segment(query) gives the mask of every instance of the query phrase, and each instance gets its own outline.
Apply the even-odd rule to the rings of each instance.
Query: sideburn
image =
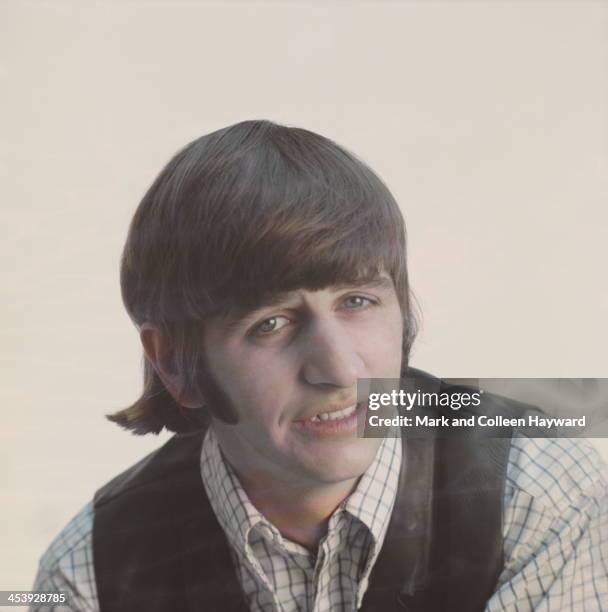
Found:
[[[206,363],[206,359],[202,356],[199,356],[200,372],[199,384],[200,394],[204,400],[204,404],[201,409],[209,412],[211,416],[226,424],[235,425],[238,423],[238,413],[234,405],[226,393],[212,376]]]

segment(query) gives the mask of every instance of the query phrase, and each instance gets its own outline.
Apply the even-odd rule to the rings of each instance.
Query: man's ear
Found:
[[[178,404],[188,408],[200,408],[204,402],[199,398],[195,398],[185,393],[184,388],[183,380],[176,368],[172,358],[172,348],[169,341],[155,325],[145,322],[140,327],[140,337],[146,357],[152,365],[166,388]]]

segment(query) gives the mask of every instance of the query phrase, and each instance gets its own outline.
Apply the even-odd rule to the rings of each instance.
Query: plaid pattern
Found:
[[[577,611],[590,612],[608,610],[608,485],[605,466],[596,451],[587,441],[578,439],[539,439],[515,438],[510,452],[504,501],[504,528],[505,566],[496,591],[487,603],[486,612],[510,611],[519,612],[552,612]],[[359,594],[365,590],[365,581],[355,588],[348,577],[350,570],[331,563],[326,585],[305,581],[307,567],[297,548],[283,539],[276,543],[258,520],[260,528],[250,531],[248,553],[241,550],[234,555],[258,559],[258,568],[244,570],[252,584],[260,585],[260,595],[252,595],[270,610],[307,609],[304,603],[314,599],[313,593],[328,593],[330,607],[342,593]],[[88,503],[56,538],[42,557],[34,588],[38,590],[69,591],[73,597],[71,607],[46,607],[30,608],[30,612],[53,610],[97,611],[98,607],[92,562],[92,506]],[[372,525],[378,524],[369,517],[358,517],[350,511],[363,504],[355,500],[355,504],[344,503],[332,518],[330,529],[338,533],[343,524],[360,525],[360,533],[367,533],[370,566],[374,553]],[[294,564],[303,563],[293,582],[304,583],[301,599],[294,597],[289,587],[277,586],[281,594],[271,592],[274,584],[284,585],[283,575],[287,573],[287,559],[272,572],[268,560],[283,545]],[[276,597],[284,607],[271,608]],[[353,571],[364,577],[365,569]],[[332,579],[339,588],[332,591]],[[253,541],[260,544],[254,553]],[[386,511],[379,505],[379,515]],[[250,560],[242,564],[249,569]],[[361,552],[367,547],[361,542]]]
[[[605,465],[593,447],[586,440],[574,439],[514,439],[507,478],[505,505],[505,567],[499,581],[499,588],[486,607],[488,612],[504,610],[549,612],[565,610],[591,612],[608,610],[608,485]]]

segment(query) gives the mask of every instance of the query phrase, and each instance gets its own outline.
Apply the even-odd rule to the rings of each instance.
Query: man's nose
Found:
[[[344,328],[337,321],[317,321],[309,325],[304,341],[303,352],[304,358],[302,368],[303,377],[309,384],[320,385],[329,385],[337,387],[352,388],[356,386],[358,378],[364,377],[364,364],[356,349],[352,339]]]

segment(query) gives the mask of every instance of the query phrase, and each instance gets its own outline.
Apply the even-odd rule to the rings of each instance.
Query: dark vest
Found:
[[[402,438],[403,459],[395,505],[382,548],[373,569],[361,610],[368,612],[390,612],[394,610],[480,612],[493,592],[503,567],[502,517],[505,474],[511,438],[490,438],[467,434],[454,437]],[[248,610],[231,558],[228,543],[212,509],[202,482],[199,463],[204,430],[191,434],[175,436],[157,450],[104,486],[95,494],[93,538],[94,567],[101,612],[242,612]],[[525,409],[512,402],[486,394],[484,412],[521,416]],[[438,380],[417,371],[424,385]],[[458,388],[442,385],[441,390],[453,392]]]

